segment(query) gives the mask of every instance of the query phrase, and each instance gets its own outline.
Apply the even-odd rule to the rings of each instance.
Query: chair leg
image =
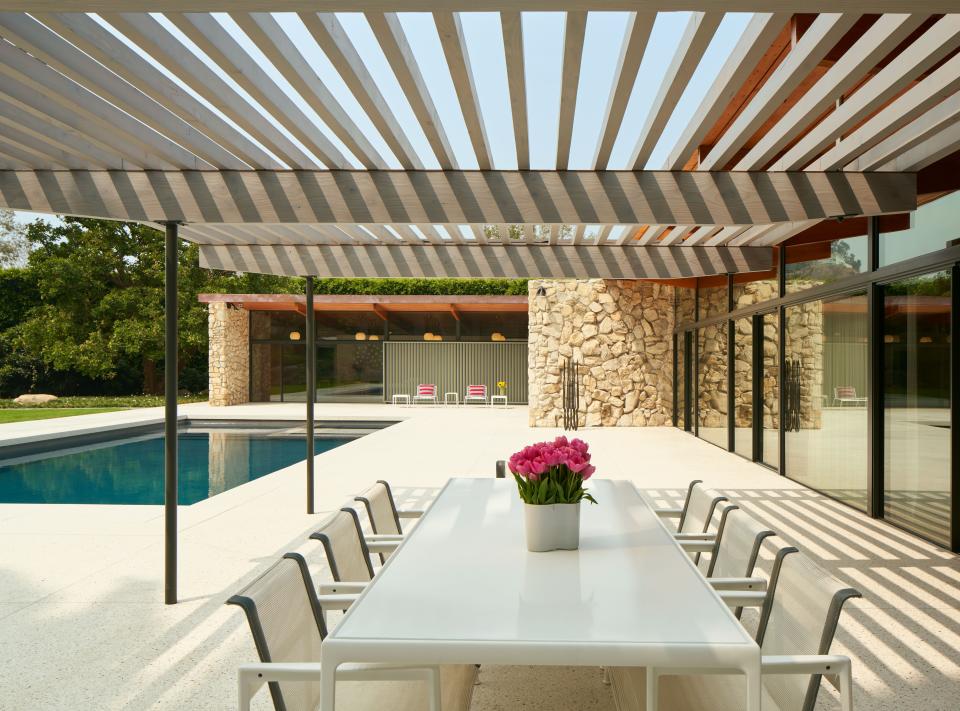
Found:
[[[657,670],[651,667],[647,667],[646,672],[646,711],[657,711],[658,705],[658,677]]]
[[[610,680],[608,668],[604,666],[605,667],[601,667],[601,680],[604,685],[610,685],[611,681]]]

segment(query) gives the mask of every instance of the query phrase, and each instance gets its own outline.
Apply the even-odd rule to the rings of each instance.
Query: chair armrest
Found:
[[[697,533],[691,532],[677,532],[672,535],[678,540],[701,540],[714,541],[716,538],[716,533],[698,532]]]
[[[363,591],[368,583],[364,582],[334,582],[332,583],[323,583],[318,586],[320,595],[331,595],[358,594]]]
[[[761,661],[761,674],[819,674],[825,677],[840,692],[842,711],[853,711],[853,702],[852,693],[853,689],[851,660],[847,657],[839,655],[779,655],[775,656],[762,656]]]
[[[370,553],[379,553],[390,554],[399,546],[402,541],[402,538],[389,540],[371,540],[370,538],[366,538],[367,547]]]
[[[715,541],[704,539],[678,539],[677,542],[685,552],[702,552],[709,553],[713,551],[715,547]]]
[[[682,508],[662,508],[660,509],[655,509],[654,511],[659,517],[664,518],[679,518],[682,516],[683,510]]]
[[[402,519],[405,518],[409,518],[413,519],[422,517],[426,511],[422,510],[414,510],[398,510],[397,513],[398,517]]]
[[[358,598],[358,594],[322,594],[317,596],[320,606],[325,610],[347,610],[353,602]]]
[[[725,603],[731,607],[761,607],[764,603],[767,596],[766,592],[741,591],[737,590],[719,590],[718,593]]]
[[[708,582],[713,586],[715,590],[730,591],[747,591],[751,590],[758,591],[765,591],[767,584],[766,580],[760,577],[740,578],[708,578]]]

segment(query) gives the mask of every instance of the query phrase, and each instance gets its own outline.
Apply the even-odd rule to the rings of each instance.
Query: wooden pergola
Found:
[[[200,244],[201,265],[222,269],[304,276],[411,276],[684,279],[769,270],[774,246],[834,239],[868,217],[901,214],[960,185],[960,17],[954,0],[597,0],[0,0],[0,207],[164,225],[167,236],[167,602],[176,602],[176,248],[179,237]],[[531,163],[532,114],[528,102],[524,15],[564,11],[559,70],[556,159],[548,167]],[[581,165],[570,159],[590,12],[626,11],[626,26],[591,158]],[[753,13],[696,109],[658,165],[651,160],[725,16],[733,11]],[[405,12],[429,12],[469,145],[457,147],[402,21]],[[505,63],[509,106],[484,105],[477,80],[478,58],[463,29],[469,12],[497,12],[501,32],[483,47]],[[658,12],[691,12],[673,54],[651,58],[666,65],[661,82],[648,87],[640,73]],[[509,159],[496,158],[486,120],[497,110],[509,113],[514,146]],[[341,12],[359,13],[383,60],[373,66],[345,25]],[[637,91],[652,93],[652,107],[640,126],[624,124],[628,102]],[[350,95],[343,101],[311,59],[322,53]],[[308,397],[308,511],[313,511],[312,403]],[[383,88],[385,70],[407,105],[402,113]],[[634,144],[627,160],[614,161],[615,143],[624,135]],[[308,278],[305,311],[313,310],[312,280]],[[313,343],[312,319],[307,319],[307,343]],[[306,39],[291,36],[290,21]]]

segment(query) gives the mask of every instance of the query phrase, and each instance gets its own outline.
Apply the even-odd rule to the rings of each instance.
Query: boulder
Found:
[[[57,396],[50,394],[22,394],[14,399],[14,402],[20,405],[39,405],[58,400]]]

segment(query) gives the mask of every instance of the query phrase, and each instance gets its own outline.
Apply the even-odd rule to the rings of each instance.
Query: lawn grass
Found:
[[[0,424],[35,420],[48,419],[115,411],[127,408],[112,407],[108,408],[36,408],[0,409]]]

